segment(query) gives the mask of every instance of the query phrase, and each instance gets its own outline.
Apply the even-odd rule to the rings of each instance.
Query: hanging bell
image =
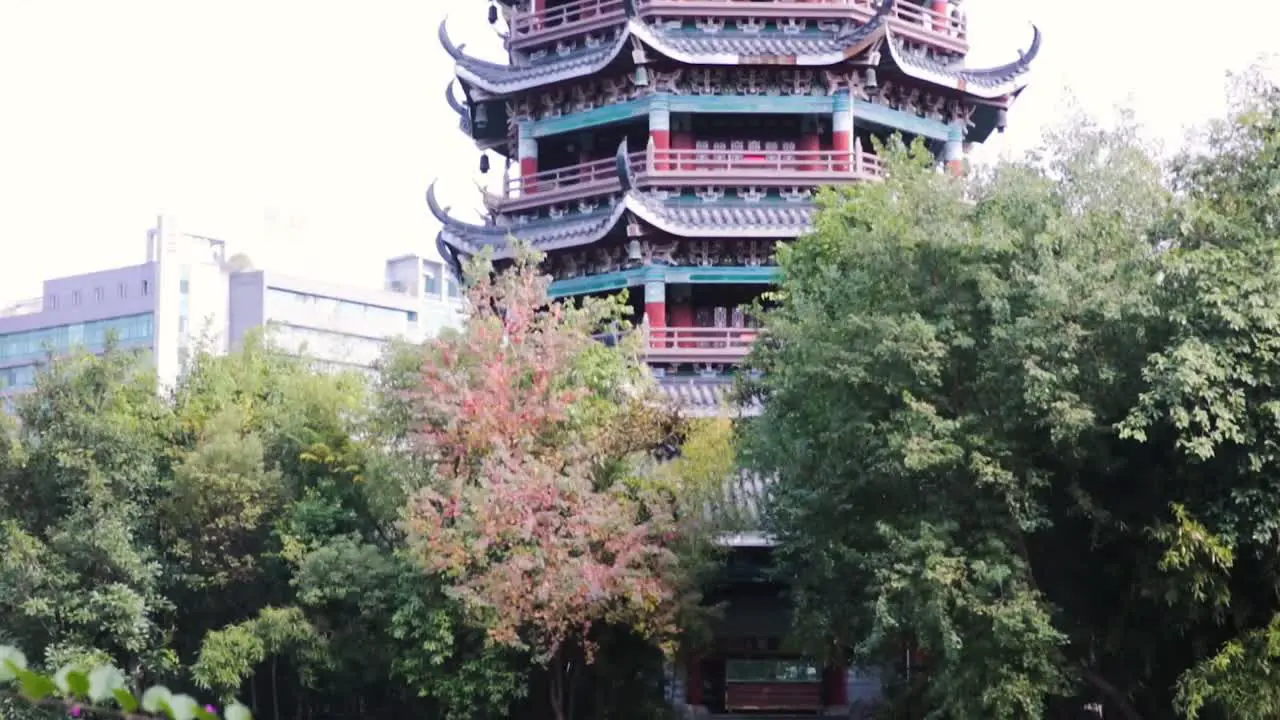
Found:
[[[878,81],[876,69],[872,67],[866,69],[864,80],[864,87],[869,90],[873,90],[878,88]]]
[[[1005,132],[1007,127],[1008,115],[1008,110],[1004,108],[997,109],[996,120],[996,130],[1001,133]]]
[[[488,9],[488,20],[489,24],[496,24],[499,14],[496,5],[491,4]]]
[[[649,85],[649,78],[646,66],[641,65],[636,67],[633,76],[633,84],[638,87],[644,87]]]
[[[480,158],[479,167],[481,173],[486,174],[490,169],[490,160],[488,154],[482,154]]]
[[[473,115],[474,113],[474,123],[477,128],[486,128],[488,123],[487,111],[487,107],[484,103],[479,103],[474,106]]]
[[[632,239],[628,244],[628,260],[635,262],[638,262],[642,260],[642,250],[640,241],[636,239]]]

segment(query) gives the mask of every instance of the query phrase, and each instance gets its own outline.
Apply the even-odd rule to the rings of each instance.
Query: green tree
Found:
[[[156,511],[171,465],[166,442],[173,426],[172,415],[158,397],[153,377],[139,367],[132,354],[110,351],[104,359],[81,355],[60,360],[39,378],[36,393],[17,401],[18,427],[7,434],[5,453],[0,453],[0,636],[39,653],[31,661],[49,670],[71,662],[115,659],[137,683],[172,677],[178,662],[165,641],[172,604],[164,593]]]
[[[468,293],[473,312],[464,331],[429,348],[416,401],[420,453],[434,461],[435,482],[416,493],[409,507],[411,538],[426,569],[449,580],[450,589],[496,644],[527,653],[546,668],[547,703],[557,720],[575,718],[585,669],[593,665],[603,632],[611,628],[659,643],[674,641],[679,567],[669,545],[674,518],[668,498],[634,481],[653,451],[669,437],[669,425],[645,367],[634,356],[596,343],[591,333],[616,320],[619,302],[588,300],[578,307],[548,301],[549,278],[537,271],[536,258],[524,257],[497,274],[479,265]]]
[[[1169,177],[1131,125],[1107,132],[1085,124],[1051,138],[1046,150],[967,182],[936,174],[922,149],[894,153],[888,182],[825,193],[815,232],[782,252],[780,303],[750,361],[763,373],[747,390],[765,401],[764,415],[744,428],[742,452],[748,466],[777,476],[769,513],[783,571],[794,580],[801,627],[814,647],[834,646],[884,670],[905,704],[949,718],[1049,718],[1087,702],[1103,702],[1108,717],[1271,717],[1280,703],[1269,689],[1276,659],[1277,578],[1274,381],[1280,322],[1280,192],[1280,103],[1274,86],[1259,84],[1244,107],[1213,131],[1203,151],[1182,157]],[[920,648],[907,686],[902,647]]]

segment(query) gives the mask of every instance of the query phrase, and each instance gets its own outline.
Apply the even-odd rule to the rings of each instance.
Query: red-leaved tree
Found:
[[[670,426],[643,367],[624,347],[607,348],[591,336],[618,315],[618,302],[589,300],[580,307],[548,301],[549,279],[538,271],[535,258],[526,256],[503,273],[477,272],[468,293],[472,314],[463,332],[430,344],[416,403],[419,450],[435,460],[436,481],[416,495],[409,509],[409,530],[426,568],[450,577],[457,596],[487,629],[493,642],[529,649],[548,669],[551,708],[559,720],[572,717],[574,666],[592,659],[592,628],[602,624],[623,625],[668,647],[674,637],[679,577],[676,557],[667,547],[674,528],[671,505],[636,481],[650,452],[663,441]]]

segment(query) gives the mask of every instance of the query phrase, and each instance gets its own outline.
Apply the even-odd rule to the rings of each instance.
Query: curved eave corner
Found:
[[[1033,25],[1033,38],[1030,48],[1016,61],[992,68],[968,69],[951,67],[919,58],[904,50],[900,41],[888,30],[886,43],[891,61],[904,73],[911,77],[940,86],[954,89],[977,98],[994,99],[1017,94],[1029,84],[1031,65],[1041,48],[1042,36],[1039,28]]]
[[[525,65],[508,65],[478,59],[465,53],[465,44],[454,44],[448,34],[446,17],[438,27],[438,37],[443,48],[455,62],[455,74],[465,84],[496,96],[500,96],[548,84],[580,78],[602,70],[617,58],[626,45],[629,35],[625,29],[608,45],[603,45],[562,58]]]
[[[896,0],[884,0],[874,17],[866,23],[851,30],[836,35],[828,41],[794,38],[772,38],[767,43],[761,38],[759,52],[744,52],[743,47],[750,49],[752,40],[739,40],[727,41],[710,34],[692,41],[702,49],[682,47],[634,16],[627,22],[628,33],[656,52],[671,60],[690,65],[729,65],[756,64],[765,59],[784,60],[790,65],[816,67],[838,64],[869,49],[886,36]],[[780,44],[784,47],[789,42],[795,45],[795,52],[778,55],[775,48]],[[812,48],[816,41],[826,46],[819,50]]]
[[[511,239],[523,241],[542,252],[592,244],[603,238],[616,227],[629,208],[626,202],[618,202],[605,210],[587,216],[572,216],[522,225],[503,226],[468,223],[453,218],[449,213],[449,209],[441,206],[436,195],[434,182],[427,191],[426,198],[430,210],[442,226],[438,241],[460,256],[471,256],[489,247],[495,260],[512,256]]]

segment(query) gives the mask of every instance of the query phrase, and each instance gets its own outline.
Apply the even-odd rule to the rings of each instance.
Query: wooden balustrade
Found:
[[[570,166],[544,171],[528,176],[509,177],[504,179],[503,196],[507,198],[514,198],[534,192],[551,193],[567,188],[581,189],[577,186],[604,183],[617,180],[616,162],[613,157]]]
[[[807,19],[852,19],[864,22],[869,21],[877,11],[878,3],[873,0],[779,0],[766,4],[751,0],[636,0],[641,13],[672,16],[750,16]],[[917,5],[901,0],[894,5],[891,21],[893,29],[925,42],[935,42],[953,51],[964,52],[967,48],[967,24],[963,17],[953,17],[946,13],[937,13],[931,7]]]
[[[739,362],[746,356],[760,333],[757,329],[745,328],[667,327],[655,327],[644,325],[640,328],[643,335],[643,350],[646,360],[653,362]]]
[[[874,180],[883,177],[885,167],[875,154],[856,149],[851,151],[773,151],[703,149],[681,150],[650,150],[631,154],[630,159],[633,172],[640,181],[705,182],[712,178],[711,173],[727,182],[756,182],[764,185],[793,183],[806,184],[846,182],[852,180]],[[533,175],[504,178],[499,194],[489,196],[489,203],[510,210],[563,200],[616,191],[621,187],[614,157],[540,172]]]
[[[701,149],[651,150],[648,154],[647,166],[651,175],[673,174],[709,171],[724,173],[727,179],[732,176],[767,178],[771,179],[787,177],[818,179],[875,178],[883,176],[883,165],[874,154],[860,150],[846,151],[801,151]]]
[[[805,19],[851,19],[866,22],[874,16],[878,3],[873,0],[780,0],[767,4],[751,0],[636,0],[640,13],[665,16],[751,16]],[[530,10],[516,11],[510,17],[510,43],[515,48],[549,42],[621,22],[626,19],[624,0],[575,0],[569,3],[534,11]],[[937,43],[950,50],[961,52],[967,50],[967,25],[964,18],[936,12],[930,7],[902,1],[895,4],[891,21],[895,30],[918,40]]]
[[[760,330],[753,328],[663,327],[651,327],[647,323],[641,325],[638,330],[641,335],[641,351],[646,361],[657,363],[703,362],[710,363],[734,363],[743,361],[760,334]],[[602,333],[594,337],[609,346],[616,345],[622,337],[616,333]]]
[[[767,4],[751,0],[637,0],[641,14],[714,16],[719,15],[781,17],[801,19],[851,19],[868,22],[876,11],[877,3],[873,0],[780,0]],[[528,10],[513,12],[509,22],[512,47],[519,47],[548,42],[621,22],[626,19],[624,0],[575,0],[569,3],[536,11]],[[936,12],[931,8],[903,1],[895,4],[892,20],[894,29],[924,42],[935,41],[949,49],[962,52],[967,49],[967,24],[964,18]]]
[[[514,12],[510,18],[509,27],[512,46],[516,47],[550,41],[620,22],[626,19],[624,0],[575,0],[568,3],[536,11],[528,10]]]

